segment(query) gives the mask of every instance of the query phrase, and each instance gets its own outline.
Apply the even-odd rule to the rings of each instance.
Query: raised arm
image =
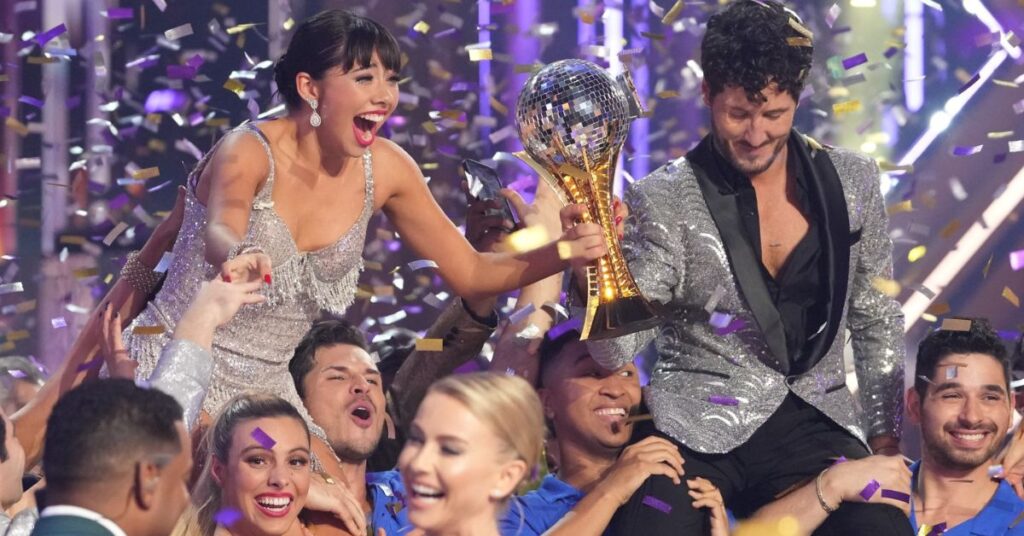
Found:
[[[220,267],[225,278],[262,279],[270,273],[270,258],[246,247],[255,245],[242,244],[245,238],[254,199],[260,186],[269,173],[269,164],[265,151],[257,138],[251,133],[237,131],[228,134],[217,146],[201,174],[197,187],[196,196],[206,206],[208,219],[205,231],[205,259],[213,266]],[[231,259],[233,253],[243,253]]]
[[[892,279],[892,242],[888,234],[888,221],[880,188],[878,167],[873,160],[864,159],[862,172],[866,186],[863,223],[860,242],[855,247],[859,249],[858,261],[850,288],[848,323],[851,332],[855,368],[859,385],[859,396],[865,416],[866,430],[870,445],[875,453],[894,454],[898,452],[903,404],[905,345],[903,335],[904,317],[899,305],[896,301],[884,295],[875,285],[876,278]]]
[[[418,253],[437,262],[441,276],[457,294],[471,300],[519,288],[565,269],[571,262],[586,262],[605,254],[605,249],[600,227],[595,224],[579,224],[560,238],[572,252],[571,259],[564,260],[559,256],[558,245],[554,242],[526,252],[506,253],[480,253],[474,250],[439,207],[431,194],[421,173],[413,160],[403,151],[391,142],[381,139],[380,149],[375,154],[379,175],[390,177],[394,182],[383,207],[384,212],[395,225],[405,241]],[[568,207],[566,216],[578,216],[579,208]]]

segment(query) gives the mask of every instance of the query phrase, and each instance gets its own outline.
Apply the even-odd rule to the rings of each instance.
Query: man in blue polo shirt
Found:
[[[907,408],[912,421],[921,425],[923,445],[922,460],[911,466],[913,496],[910,519],[916,531],[928,524],[927,532],[951,536],[986,535],[1024,535],[1024,526],[1021,522],[1024,504],[1007,482],[994,479],[1002,469],[996,465],[996,457],[1012,421],[1014,396],[1010,388],[1010,366],[1004,344],[984,319],[973,319],[968,330],[941,330],[928,335],[919,345],[915,383],[907,394]]]

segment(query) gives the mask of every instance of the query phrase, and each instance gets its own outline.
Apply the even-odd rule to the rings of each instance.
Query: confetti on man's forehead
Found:
[[[257,427],[251,432],[251,437],[265,449],[270,450],[276,445],[276,441],[272,438],[264,431],[261,428]]]

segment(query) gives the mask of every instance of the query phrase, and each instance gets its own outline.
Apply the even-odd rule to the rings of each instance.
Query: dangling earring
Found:
[[[322,124],[322,120],[321,116],[317,113],[318,104],[318,100],[314,98],[311,98],[307,100],[312,109],[312,113],[309,120],[310,124],[313,128],[317,128]]]

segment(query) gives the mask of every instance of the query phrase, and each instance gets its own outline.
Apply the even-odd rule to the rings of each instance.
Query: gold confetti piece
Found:
[[[9,342],[14,342],[25,339],[29,338],[30,334],[28,330],[17,330],[9,332],[6,336],[6,340]]]
[[[520,252],[528,251],[547,244],[550,240],[546,229],[541,226],[531,226],[512,233],[506,238],[506,242],[513,251]]]
[[[1011,81],[1006,81],[998,79],[992,79],[992,82],[996,85],[1009,88],[1016,89],[1020,87],[1018,84]]]
[[[912,263],[922,258],[926,253],[927,248],[923,245],[919,245],[911,249],[908,253],[908,261]]]
[[[439,164],[435,162],[432,162],[428,163],[424,163],[420,166],[422,170],[434,170],[439,169]]]
[[[59,243],[63,245],[81,245],[86,242],[85,237],[81,236],[73,235],[64,235],[59,238]]]
[[[426,132],[430,134],[436,134],[439,130],[434,122],[429,120],[424,122],[420,124]]]
[[[927,313],[935,316],[939,316],[947,314],[951,311],[951,306],[947,303],[934,303],[926,309]]]
[[[282,28],[287,31],[292,29],[294,27],[295,23],[294,19],[291,16],[282,23]]]
[[[906,200],[901,202],[890,205],[887,209],[887,213],[890,217],[895,214],[913,211],[912,200]]]
[[[921,319],[926,321],[930,323],[935,323],[938,319],[936,316],[927,312],[925,312],[921,314]]]
[[[124,222],[120,222],[104,237],[103,241],[104,245],[109,246],[114,242],[119,235],[129,228],[128,224]]]
[[[988,273],[991,266],[994,255],[993,253],[988,260],[984,268],[983,269],[983,278],[987,278]]]
[[[673,90],[665,90],[659,91],[656,95],[657,97],[662,99],[677,98],[680,96],[680,92]]]
[[[415,348],[417,351],[430,352],[439,352],[443,350],[443,339],[439,338],[424,338],[415,340]]]
[[[960,228],[961,224],[959,220],[955,219],[949,222],[940,232],[940,236],[945,239],[949,238]]]
[[[801,24],[795,19],[791,17],[788,22],[790,27],[808,39],[813,39],[813,33],[808,29]]]
[[[15,312],[19,314],[35,310],[37,304],[37,300],[29,300],[22,302],[15,305]]]
[[[421,20],[415,24],[412,28],[413,30],[425,35],[429,32],[430,28],[429,23]]]
[[[144,180],[156,177],[160,175],[159,167],[142,168],[131,173],[133,179],[140,180]]]
[[[986,136],[990,139],[1001,139],[1009,137],[1014,135],[1014,131],[1004,131],[988,132]]]
[[[484,48],[482,49],[478,48],[476,49],[468,49],[470,61],[476,62],[481,61],[492,60],[493,58],[492,50],[489,48]]]
[[[84,279],[89,277],[98,276],[99,272],[98,268],[85,268],[81,269],[77,269],[73,271],[73,275],[78,279]]]
[[[872,286],[878,291],[891,298],[895,298],[901,292],[901,285],[896,281],[880,277],[875,277],[872,282]]]
[[[15,344],[12,342],[5,342],[2,344],[0,344],[0,352],[4,352],[13,351],[15,348]]]
[[[492,96],[491,95],[489,99],[490,104],[493,109],[501,115],[504,116],[508,114],[508,110],[506,106]]]
[[[1007,286],[1003,290],[1001,295],[1004,298],[1016,307],[1020,308],[1020,300],[1018,296],[1014,292],[1014,291]]]
[[[813,44],[811,40],[805,37],[788,37],[787,40],[787,45],[791,46],[808,47],[813,47]]]
[[[243,96],[245,88],[243,84],[237,80],[233,79],[230,79],[224,83],[223,88],[228,90],[234,93],[241,98]]]
[[[681,13],[685,6],[685,0],[677,0],[674,4],[662,18],[661,20],[662,24],[666,25],[670,25],[674,23]]]
[[[228,28],[225,30],[227,34],[232,35],[241,33],[249,29],[253,28],[258,25],[254,23],[244,23]]]
[[[10,116],[6,118],[5,123],[7,127],[11,129],[21,137],[25,137],[28,135],[29,131],[27,126],[15,118]]]
[[[861,104],[860,100],[852,100],[833,104],[833,111],[837,116],[842,114],[855,112],[861,110]]]
[[[899,171],[908,173],[912,173],[914,169],[913,164],[903,165],[901,166],[884,159],[878,161],[878,165],[881,171],[884,172]]]
[[[942,319],[942,325],[939,329],[946,331],[971,331],[971,321],[964,319]]]
[[[641,32],[641,36],[653,40],[660,41],[665,39],[665,36],[663,34],[646,32]]]
[[[152,326],[136,326],[133,330],[133,334],[144,335],[157,335],[165,332],[165,328],[161,325],[154,325]]]
[[[103,279],[104,284],[108,284],[109,285],[113,279],[113,274],[107,274]]]
[[[34,56],[29,56],[27,59],[27,63],[36,65],[57,63],[58,59],[56,57]]]
[[[364,268],[368,270],[383,271],[383,267],[382,263],[375,261],[370,261],[364,260]]]

